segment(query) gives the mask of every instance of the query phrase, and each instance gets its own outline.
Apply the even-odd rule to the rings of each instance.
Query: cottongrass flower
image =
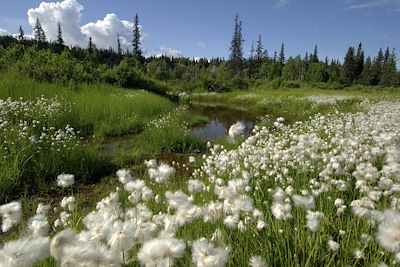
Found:
[[[264,259],[260,256],[252,256],[250,259],[249,266],[254,267],[267,267],[268,265]]]
[[[293,201],[295,206],[302,209],[306,210],[315,209],[316,203],[315,205],[315,200],[313,196],[309,196],[293,195],[292,198]]]
[[[31,266],[37,261],[44,260],[50,256],[50,241],[48,237],[25,237],[17,240],[8,242],[4,244],[4,247],[0,251],[0,266],[9,267],[26,267]]]
[[[133,247],[134,243],[134,236],[135,228],[131,222],[127,221],[126,222],[116,221],[112,226],[112,227],[109,234],[108,241],[108,245],[111,247],[117,248],[122,251],[126,251],[131,249]]]
[[[41,214],[37,214],[28,220],[28,232],[34,237],[43,236],[47,236],[48,233],[50,228],[47,218],[47,217]]]
[[[76,207],[75,202],[75,198],[74,196],[70,196],[68,197],[64,197],[61,202],[60,206],[64,209],[66,209],[72,212],[75,208]]]
[[[277,220],[288,220],[293,218],[291,212],[292,206],[288,203],[274,202],[271,208],[272,213]]]
[[[320,225],[320,221],[323,217],[324,216],[323,213],[318,211],[314,212],[308,210],[307,213],[306,217],[307,219],[307,226],[311,232],[317,232],[319,229]]]
[[[195,266],[200,267],[220,267],[225,266],[228,260],[228,249],[222,248],[216,248],[212,243],[202,237],[201,239],[195,241],[192,246],[192,259]]]
[[[193,163],[192,164],[196,162],[196,158],[193,156],[189,156],[189,163]]]
[[[0,206],[0,214],[2,217],[2,232],[6,232],[10,230],[13,227],[19,224],[22,218],[22,211],[20,202],[11,202],[7,204]]]
[[[188,182],[188,191],[191,193],[199,192],[203,192],[205,187],[203,182],[200,181],[196,179],[189,179]]]
[[[245,126],[243,122],[239,121],[232,125],[231,125],[228,131],[228,134],[230,138],[234,139],[239,136],[244,134]]]
[[[121,169],[119,170],[118,170],[116,174],[117,174],[119,180],[123,185],[124,183],[124,185],[133,180],[133,178],[130,172],[130,170],[125,169]]]
[[[353,252],[353,257],[357,260],[361,260],[365,258],[365,255],[363,251],[359,249],[355,249]]]
[[[75,231],[69,228],[67,228],[56,234],[52,239],[50,243],[50,253],[52,257],[58,261],[60,261],[64,256],[64,251],[66,247],[75,244],[76,240],[77,240],[77,236]]]
[[[385,249],[390,252],[400,252],[400,212],[392,209],[389,209],[384,212],[384,218],[383,222],[379,224],[378,230],[376,235],[376,239],[379,245]]]
[[[332,240],[329,240],[328,242],[328,246],[329,250],[330,250],[334,252],[338,251],[340,247],[340,245],[336,242]]]
[[[137,257],[139,261],[142,265],[147,267],[164,266],[174,266],[174,260],[183,256],[185,249],[185,243],[181,240],[176,239],[171,237],[172,238],[160,238],[152,239],[144,243],[138,252]]]
[[[63,188],[68,187],[74,184],[75,181],[74,176],[75,175],[69,174],[61,174],[57,176],[57,182],[58,186],[63,187]]]
[[[36,210],[36,214],[41,215],[47,216],[47,215],[51,209],[51,205],[46,205],[42,203],[39,203],[37,208]]]
[[[175,169],[167,164],[163,163],[159,166],[153,167],[153,165],[147,165],[152,167],[148,169],[148,174],[150,178],[151,179],[155,181],[156,183],[163,184],[167,183],[169,180],[169,178],[175,174]]]

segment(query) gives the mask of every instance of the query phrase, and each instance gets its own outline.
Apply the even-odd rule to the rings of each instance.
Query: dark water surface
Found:
[[[255,115],[239,109],[235,109],[217,106],[210,106],[198,104],[193,104],[189,106],[189,110],[192,114],[204,116],[208,118],[208,122],[206,124],[196,127],[192,129],[192,135],[198,137],[206,139],[215,139],[223,137],[228,135],[228,131],[231,125],[240,120],[245,126],[244,134],[246,137],[250,135],[257,121]]]

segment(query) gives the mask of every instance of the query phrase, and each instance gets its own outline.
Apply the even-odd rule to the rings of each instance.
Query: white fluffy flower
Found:
[[[400,212],[390,209],[384,212],[384,220],[379,225],[376,238],[379,245],[386,249],[387,251],[392,252],[400,252]]]
[[[57,182],[58,186],[65,188],[66,187],[73,185],[75,181],[74,176],[75,175],[69,174],[61,174],[57,176]]]
[[[184,253],[185,249],[185,245],[183,241],[173,238],[169,238],[161,239],[163,238],[158,238],[147,241],[140,249],[137,255],[138,259],[142,265],[147,267],[154,266],[173,266],[174,259],[182,257]]]
[[[2,231],[5,232],[9,231],[11,228],[19,224],[22,218],[22,213],[21,204],[18,202],[10,202],[12,203],[5,204],[1,206],[0,207],[0,214],[2,217]]]
[[[274,202],[271,208],[272,213],[276,219],[281,220],[287,220],[292,218],[291,211],[291,205],[288,203],[286,203]]]
[[[192,248],[192,258],[195,265],[199,267],[219,267],[224,266],[228,260],[228,252],[226,249],[213,247],[215,246],[206,239],[199,239],[194,242]]]
[[[252,267],[267,267],[268,265],[264,259],[260,256],[252,256],[250,260],[249,265]]]
[[[4,247],[0,251],[0,266],[9,267],[28,267],[33,265],[37,261],[43,260],[50,256],[50,252],[49,254],[50,248],[49,250],[50,243],[49,238],[45,237],[26,237],[17,240],[8,242],[4,244]]]
[[[314,209],[316,205],[315,204],[315,200],[313,196],[309,196],[293,195],[292,198],[293,201],[295,206],[297,207],[305,210]]]
[[[323,213],[318,211],[314,212],[310,211],[307,211],[307,216],[306,214],[307,222],[307,226],[310,230],[310,231],[314,232],[318,231],[320,225],[320,221],[323,217]]]
[[[117,221],[112,225],[108,240],[108,244],[112,247],[117,248],[120,250],[130,250],[134,244],[134,235],[135,229],[133,225],[128,221],[125,222]]]
[[[122,169],[118,170],[116,174],[117,174],[118,177],[120,182],[125,185],[126,184],[131,181],[132,181],[133,178],[130,172],[130,170],[125,169]]]
[[[329,240],[328,243],[328,247],[330,250],[335,252],[339,250],[340,247],[338,243],[332,240]]]

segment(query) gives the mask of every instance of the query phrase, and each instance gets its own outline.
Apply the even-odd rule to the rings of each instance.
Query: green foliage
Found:
[[[327,82],[329,78],[329,74],[327,73],[325,64],[323,63],[311,63],[309,66],[307,74],[307,80],[313,82]]]

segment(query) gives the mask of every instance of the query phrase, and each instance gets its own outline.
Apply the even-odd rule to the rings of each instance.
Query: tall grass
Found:
[[[99,147],[98,138],[138,133],[144,130],[148,122],[158,116],[171,110],[174,104],[165,98],[146,92],[135,90],[128,90],[106,85],[83,85],[79,87],[65,87],[52,84],[45,84],[22,78],[17,75],[8,73],[0,75],[0,100],[6,100],[2,108],[15,109],[15,113],[2,109],[2,114],[5,125],[0,119],[0,129],[3,133],[0,137],[0,202],[17,198],[19,194],[27,191],[31,194],[37,192],[45,193],[56,176],[62,172],[73,173],[80,182],[94,181],[93,177],[101,177],[111,172],[115,167]],[[42,142],[40,137],[44,134],[46,140]],[[61,135],[57,135],[57,131],[61,131]],[[59,141],[65,137],[69,139]]]
[[[69,124],[75,128],[80,130],[82,135],[89,135],[93,134],[102,136],[117,135],[139,131],[142,124],[151,119],[172,109],[173,103],[162,97],[149,93],[141,91],[124,89],[109,85],[102,84],[96,85],[82,85],[78,87],[68,87],[51,84],[38,83],[28,79],[22,78],[15,74],[4,74],[0,76],[0,98],[4,99],[10,97],[13,99],[18,99],[22,97],[26,100],[32,100],[42,96],[49,98],[57,96],[70,105],[70,112],[66,112],[58,120],[59,125]]]

